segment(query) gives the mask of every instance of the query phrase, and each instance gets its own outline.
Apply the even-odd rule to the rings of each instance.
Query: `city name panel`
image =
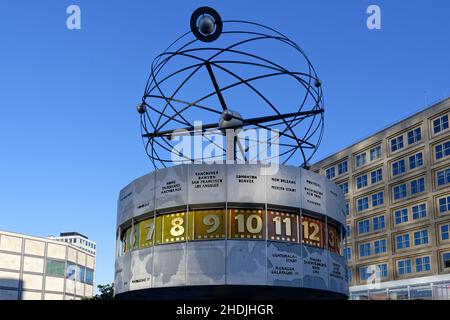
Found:
[[[118,202],[117,227],[117,251],[115,271],[115,292],[118,297],[132,297],[136,292],[153,298],[158,289],[166,288],[165,295],[180,288],[213,288],[231,285],[243,288],[257,286],[278,289],[286,288],[295,289],[292,294],[302,297],[317,296],[343,298],[348,296],[347,266],[341,250],[345,245],[345,199],[339,187],[318,174],[298,167],[280,166],[275,174],[265,175],[262,165],[218,164],[186,164],[157,170],[135,180],[120,191]]]

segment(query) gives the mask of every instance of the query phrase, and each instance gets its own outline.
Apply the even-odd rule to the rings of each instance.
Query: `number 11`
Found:
[[[290,237],[292,233],[291,232],[291,219],[288,217],[284,218],[286,219],[281,220],[281,217],[277,216],[278,217],[274,217],[273,220],[275,223],[275,234],[280,235],[282,235],[282,231],[281,229],[282,227],[281,225],[282,221],[285,225],[285,228],[286,236]]]

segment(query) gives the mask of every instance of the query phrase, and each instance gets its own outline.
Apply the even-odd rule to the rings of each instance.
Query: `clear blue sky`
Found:
[[[140,140],[139,119],[134,107],[142,96],[151,61],[176,37],[188,30],[189,18],[194,9],[202,5],[214,6],[224,19],[241,19],[264,23],[280,30],[300,45],[307,52],[323,82],[326,101],[326,125],[323,143],[313,162],[423,107],[427,104],[450,94],[450,3],[446,0],[422,1],[260,1],[187,1],[47,0],[43,1],[3,0],[0,6],[0,229],[41,236],[55,235],[62,231],[79,231],[98,243],[97,284],[113,281],[116,210],[118,191],[133,179],[152,170]],[[382,11],[382,30],[373,31],[366,29],[366,8],[371,4],[378,4]],[[75,3],[81,7],[82,30],[66,29],[66,7]]]

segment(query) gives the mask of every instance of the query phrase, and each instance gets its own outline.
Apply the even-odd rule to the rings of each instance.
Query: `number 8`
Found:
[[[172,219],[171,223],[173,227],[170,230],[170,234],[175,237],[180,236],[183,234],[184,234],[184,227],[181,225],[184,223],[184,219],[181,217],[177,217],[173,219]]]

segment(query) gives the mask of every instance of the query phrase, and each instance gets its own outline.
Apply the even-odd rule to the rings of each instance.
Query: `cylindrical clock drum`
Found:
[[[346,259],[342,255],[345,239],[345,200],[341,189],[324,177],[303,168],[281,165],[269,170],[261,164],[184,164],[156,170],[135,180],[121,190],[118,201],[117,224],[117,251],[115,267],[115,296],[122,299],[187,299],[236,298],[273,299],[344,299],[348,297],[348,285]]]

